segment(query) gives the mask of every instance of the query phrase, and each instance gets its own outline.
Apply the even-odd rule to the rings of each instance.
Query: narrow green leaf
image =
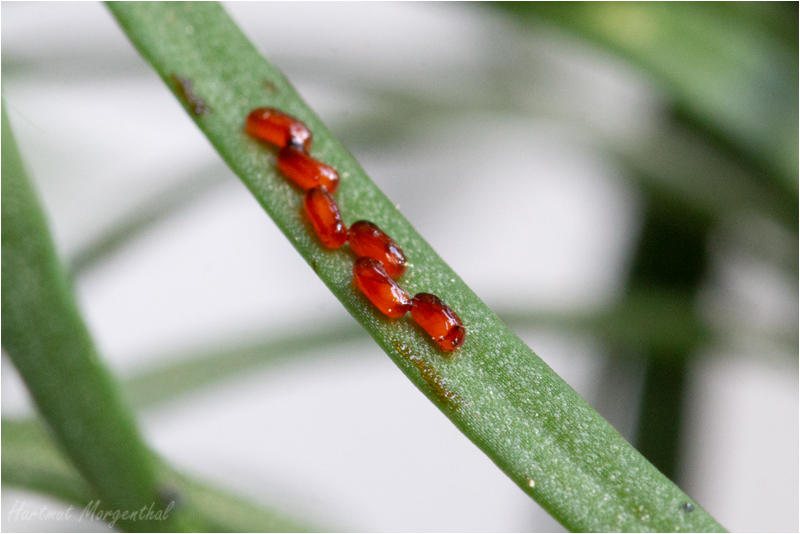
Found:
[[[159,507],[157,479],[150,455],[139,436],[131,413],[121,400],[117,385],[99,358],[76,306],[69,281],[57,258],[45,219],[32,186],[28,180],[3,105],[2,125],[2,344],[20,373],[40,412],[47,421],[64,450],[109,509],[134,512],[154,504]],[[125,520],[119,521],[122,528],[142,530],[175,529],[171,521]]]
[[[279,71],[264,60],[219,5],[212,3],[109,3],[109,7],[134,44],[183,103],[192,118],[322,280],[418,388],[527,493],[569,529],[585,531],[629,530],[678,531],[722,530],[721,526],[640,456],[625,440],[496,317],[441,259],[377,187],[298,95]],[[276,107],[299,118],[313,130],[312,156],[337,168],[343,179],[336,196],[347,225],[361,218],[376,222],[400,243],[414,266],[400,282],[409,293],[430,292],[438,295],[456,310],[470,330],[465,345],[454,355],[444,355],[408,317],[393,322],[380,315],[352,285],[353,254],[346,247],[332,252],[322,247],[301,215],[301,194],[276,173],[276,153],[247,137],[243,131],[244,119],[251,109],[262,106]]]
[[[15,421],[3,419],[2,424],[2,485],[39,492],[77,507],[80,514],[100,498],[85,481],[80,474],[63,456],[48,437],[44,428],[36,420]],[[308,531],[306,527],[273,513],[254,506],[220,491],[213,490],[174,471],[162,463],[158,463],[159,478],[162,482],[162,499],[168,503],[174,503],[170,510],[172,514],[180,513],[183,525],[196,532],[297,532]]]

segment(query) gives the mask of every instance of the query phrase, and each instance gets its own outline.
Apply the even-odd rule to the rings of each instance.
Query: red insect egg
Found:
[[[302,122],[291,116],[273,108],[259,108],[252,111],[246,119],[246,131],[249,135],[283,148],[289,145],[294,145],[304,150],[308,150],[312,140],[312,133]]]
[[[334,249],[341,247],[347,241],[348,235],[347,229],[342,220],[337,203],[333,197],[324,186],[317,186],[307,191],[304,200],[305,211],[318,237],[327,248]]]
[[[339,184],[339,175],[334,168],[311,157],[300,148],[294,145],[288,145],[279,151],[278,160],[278,168],[292,181],[305,190],[322,185],[331,193],[335,192]]]
[[[361,220],[352,224],[349,230],[349,242],[352,249],[358,256],[372,258],[382,263],[387,274],[394,279],[401,277],[406,271],[406,258],[402,250],[393,239],[386,234],[376,225],[368,221]]]
[[[355,283],[370,301],[384,314],[391,318],[400,318],[411,308],[411,302],[407,293],[393,280],[387,274],[381,262],[369,257],[360,257],[355,262],[353,271]]]
[[[422,327],[444,351],[455,351],[463,345],[466,335],[466,329],[457,314],[433,294],[421,293],[414,296],[411,306],[411,315],[414,321]]]

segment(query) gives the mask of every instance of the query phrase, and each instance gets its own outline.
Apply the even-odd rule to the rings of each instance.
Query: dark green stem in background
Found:
[[[265,61],[217,3],[109,3],[109,7],[130,39],[179,99],[194,121],[325,284],[417,387],[529,495],[569,529],[580,531],[721,531],[722,527],[634,450],[625,440],[496,317],[442,260],[374,184],[275,67]],[[454,355],[445,355],[407,318],[391,322],[377,312],[352,286],[353,256],[346,247],[332,252],[321,246],[301,214],[301,194],[275,171],[275,153],[250,139],[242,132],[245,117],[254,107],[274,106],[301,119],[314,133],[312,156],[337,168],[343,180],[336,196],[347,225],[360,218],[375,222],[400,243],[414,266],[401,282],[408,293],[434,292],[457,311],[470,330],[465,345]],[[692,513],[683,504],[691,502]]]
[[[689,303],[695,300],[707,269],[708,259],[707,244],[711,225],[707,219],[683,210],[678,206],[652,195],[646,205],[644,224],[629,279],[628,289],[630,293],[656,291],[681,297]],[[681,429],[681,417],[685,402],[685,384],[690,358],[699,345],[688,344],[683,347],[649,348],[645,350],[647,364],[637,436],[634,442],[638,450],[664,474],[674,480],[677,470]],[[701,323],[698,317],[694,322]]]
[[[686,392],[685,385],[688,367],[686,358],[667,359],[656,357],[652,357],[647,360],[647,365],[642,396],[637,434],[634,442],[638,450],[665,475],[677,483],[676,476],[679,472],[679,449],[681,434],[683,430],[682,417],[685,404]]]

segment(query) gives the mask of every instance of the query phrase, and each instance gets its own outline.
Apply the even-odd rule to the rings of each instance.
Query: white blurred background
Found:
[[[412,3],[233,3],[226,7],[265,56],[281,68],[306,100],[433,247],[491,307],[500,310],[589,310],[619,299],[641,220],[640,197],[624,170],[592,141],[598,137],[631,140],[660,120],[666,100],[654,84],[619,61],[543,27],[529,32],[497,13],[473,5]],[[74,257],[119,220],[192,180],[206,191],[119,250],[78,273],[76,288],[85,317],[103,356],[121,379],[165,363],[166,355],[354,323],[219,158],[154,72],[141,60],[105,8],[97,3],[7,3],[2,4],[3,97],[23,156],[45,206],[58,247],[65,259]],[[542,531],[563,530],[439,413],[372,342],[361,336],[291,362],[235,376],[138,413],[147,441],[177,468],[244,498],[286,511],[322,528],[363,531]],[[708,352],[691,368],[689,430],[682,438],[683,488],[731,531],[798,531],[798,358],[780,347],[742,344],[733,349]],[[733,303],[750,311],[753,320],[791,331],[797,324],[797,284],[780,273],[742,258],[720,273]],[[517,333],[588,401],[598,403],[605,358],[592,339],[571,337],[531,325]],[[10,514],[13,506],[58,508],[57,502],[3,487],[3,531],[107,530],[103,524],[24,520]],[[18,375],[4,355],[2,371],[2,417],[25,417],[34,413]],[[631,436],[637,384],[619,384],[620,406],[607,415],[625,436]]]

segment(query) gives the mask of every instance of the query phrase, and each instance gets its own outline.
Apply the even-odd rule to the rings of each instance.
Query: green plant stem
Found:
[[[160,509],[157,480],[151,458],[138,433],[131,413],[121,400],[116,383],[100,360],[76,306],[69,281],[58,260],[43,213],[22,164],[5,111],[3,106],[2,126],[2,344],[25,382],[40,412],[47,421],[59,443],[96,493],[102,497],[104,509],[134,512],[153,505]],[[126,529],[148,530],[175,529],[172,521],[139,520],[121,519],[120,526]]]
[[[119,387],[98,358],[88,332],[79,315],[68,278],[56,255],[42,211],[26,176],[3,105],[2,118],[2,264],[3,346],[21,375],[64,454],[58,452],[43,426],[33,421],[2,421],[2,483],[42,493],[102,515],[111,526],[130,531],[244,531],[265,532],[308,531],[306,527],[273,513],[255,507],[187,479],[164,464],[147,449],[138,434],[132,415],[120,398]],[[124,512],[136,512],[144,508],[153,515],[129,518]]]
[[[166,82],[207,137],[321,279],[419,389],[525,491],[569,529],[585,531],[628,530],[722,530],[720,525],[654,468],[494,315],[426,243],[301,99],[280,72],[264,60],[219,5],[212,3],[120,3],[107,4],[138,50]],[[252,109],[263,106],[277,107],[305,122],[315,136],[310,155],[335,167],[343,178],[336,198],[347,224],[361,218],[373,221],[400,242],[414,267],[401,281],[408,293],[434,292],[455,309],[470,329],[465,344],[456,355],[446,356],[407,317],[393,322],[380,315],[352,286],[353,254],[346,248],[330,251],[321,246],[301,214],[301,193],[277,174],[274,151],[245,136],[243,121]],[[686,513],[683,503],[692,502],[695,511]]]

